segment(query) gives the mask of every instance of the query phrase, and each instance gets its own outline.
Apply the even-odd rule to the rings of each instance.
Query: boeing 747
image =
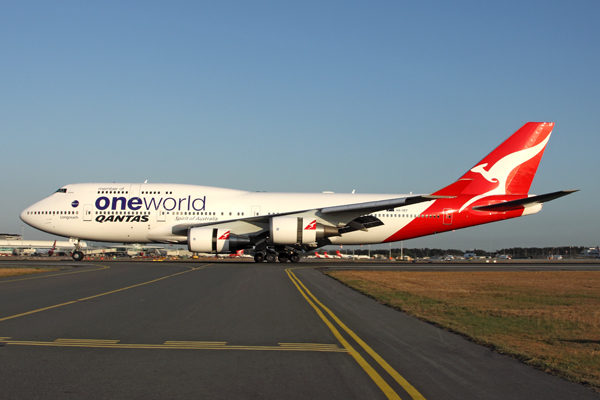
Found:
[[[20,216],[24,222],[44,232],[71,238],[108,242],[185,244],[192,253],[234,253],[240,250],[253,249],[255,262],[298,262],[302,253],[328,245],[378,244],[399,241],[533,214],[541,211],[543,203],[570,194],[573,190],[537,195],[529,195],[529,189],[555,124],[529,122],[522,127],[455,182],[435,192],[419,195],[407,194],[263,193],[184,184],[96,183],[70,184],[62,187],[48,197],[25,209]],[[83,260],[83,253],[76,247],[72,254],[75,260]]]

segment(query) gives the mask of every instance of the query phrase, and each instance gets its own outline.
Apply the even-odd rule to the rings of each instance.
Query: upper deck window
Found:
[[[65,188],[61,188],[57,190],[56,193],[67,193],[67,189]]]

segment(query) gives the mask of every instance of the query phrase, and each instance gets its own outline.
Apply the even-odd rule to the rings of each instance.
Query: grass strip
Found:
[[[326,273],[348,286],[389,306],[462,335],[477,343],[485,345],[500,353],[507,354],[546,372],[577,382],[585,384],[600,392],[600,271],[500,271],[471,272],[437,271],[418,272],[404,271],[334,271]]]
[[[61,268],[0,268],[0,278],[10,277],[40,273],[47,272],[55,271]]]

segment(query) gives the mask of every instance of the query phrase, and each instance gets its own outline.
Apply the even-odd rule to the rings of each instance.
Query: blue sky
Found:
[[[596,122],[600,109],[600,3],[595,1],[411,2],[398,1],[362,2],[243,2],[74,1],[32,2],[4,1],[0,15],[0,128],[2,155],[0,232],[21,233],[20,211],[65,184],[80,182],[174,182],[266,191],[393,193],[430,193],[452,182],[527,121],[551,121],[557,124],[531,189],[534,194],[566,189],[582,189],[578,193],[547,204],[541,213],[529,217],[406,242],[405,247],[499,248],[509,246],[596,245],[600,243],[597,206],[600,193],[598,182],[600,138]],[[26,238],[47,238],[45,234],[25,226]]]

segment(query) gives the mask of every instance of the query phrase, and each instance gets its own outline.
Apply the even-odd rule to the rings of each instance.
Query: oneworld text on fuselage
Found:
[[[167,211],[204,211],[206,208],[206,196],[194,198],[193,200],[191,196],[180,198],[167,197],[155,198],[156,197],[148,198],[132,197],[128,199],[125,197],[112,197],[112,199],[105,196],[101,196],[96,199],[95,204],[96,209],[101,210],[131,210],[136,211],[143,208],[146,210],[158,210],[162,208]]]

